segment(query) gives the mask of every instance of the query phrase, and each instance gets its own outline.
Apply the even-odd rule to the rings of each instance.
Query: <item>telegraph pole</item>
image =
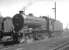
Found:
[[[55,21],[56,19],[56,1],[55,3],[55,7],[53,8],[51,8],[55,10],[54,15],[55,13]]]
[[[55,5],[54,3],[55,7],[51,9],[55,10],[54,12],[55,20],[53,22],[53,33],[54,31],[54,24],[56,20],[56,2],[55,0]]]
[[[56,1],[55,3],[55,21],[56,19]]]

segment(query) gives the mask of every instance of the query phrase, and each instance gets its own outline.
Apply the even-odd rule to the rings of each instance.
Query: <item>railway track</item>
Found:
[[[63,50],[64,47],[69,46],[69,41],[68,41],[66,42],[65,42],[59,45],[54,49],[52,50],[58,50],[62,49]]]
[[[60,50],[65,47],[68,46],[69,46],[69,38],[65,39],[63,39],[55,42],[55,44],[53,41],[52,45],[53,43],[53,46],[49,46],[49,47],[53,47],[53,50]]]
[[[43,48],[49,47],[49,48],[52,48],[52,50],[59,50],[61,48],[68,45],[69,44],[69,38],[63,38],[63,39],[52,39],[48,41],[43,41],[44,42],[40,41],[36,43],[33,43],[33,44],[27,44],[26,45],[25,44],[23,45],[23,44],[14,44],[14,45],[10,45],[10,46],[2,46],[2,47],[0,47],[0,50],[3,50],[3,49],[10,49],[10,48],[21,48],[21,47],[24,48],[25,50],[27,49],[27,47],[31,48],[32,46],[36,48],[36,46],[38,46],[38,48],[44,47]],[[14,50],[16,50],[14,49]],[[24,47],[25,47],[25,48]],[[34,49],[33,50],[34,50]],[[51,50],[51,49],[50,49]]]

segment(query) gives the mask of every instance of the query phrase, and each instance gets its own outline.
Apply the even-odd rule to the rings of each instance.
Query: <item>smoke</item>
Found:
[[[24,6],[23,6],[22,10],[27,10],[27,8],[31,6],[37,2],[46,1],[51,2],[49,1],[54,1],[52,0],[28,0],[30,1],[27,0],[27,4]]]

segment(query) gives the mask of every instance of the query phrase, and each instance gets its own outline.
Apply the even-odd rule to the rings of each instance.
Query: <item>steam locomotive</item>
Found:
[[[2,42],[2,39],[4,39],[3,42],[5,39],[4,38],[7,38],[6,40],[7,41],[12,41],[10,40],[18,42],[20,39],[18,38],[21,38],[23,34],[23,33],[18,32],[20,29],[21,31],[21,27],[22,29],[24,24],[23,21],[24,23],[24,19],[22,15],[21,14],[17,14],[13,16],[13,18],[8,17],[4,18],[1,18],[1,19],[0,23],[1,21],[0,26],[0,39]],[[22,13],[21,11],[20,13]],[[7,37],[9,37],[8,39]]]
[[[20,41],[22,38],[31,37],[35,40],[39,39],[38,38],[38,36],[40,36],[44,34],[45,35],[51,36],[51,33],[54,31],[60,31],[61,32],[63,30],[62,23],[58,21],[55,21],[54,26],[53,26],[52,22],[53,24],[54,19],[51,19],[47,17],[35,17],[31,15],[25,15],[25,19],[22,11],[19,12],[23,14],[21,15],[22,14],[17,14],[13,16],[13,18],[8,17],[4,18],[1,19],[0,24],[0,40],[2,40],[2,38],[6,36],[10,36],[12,38],[9,38],[9,40],[6,41],[10,41],[10,39],[12,39],[13,41],[20,42]],[[53,28],[54,28],[54,29],[53,30]]]

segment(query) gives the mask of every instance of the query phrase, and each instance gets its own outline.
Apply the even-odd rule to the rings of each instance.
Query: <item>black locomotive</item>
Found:
[[[24,23],[24,19],[22,15],[20,15],[24,12],[22,11],[20,11],[19,14],[14,15],[12,19],[11,17],[11,20],[14,27],[15,28],[10,31],[6,31],[10,29],[6,29],[7,28],[10,27],[8,28],[12,27],[9,25],[11,25],[9,20],[5,20],[8,19],[8,18],[3,18],[1,25],[0,36],[0,40],[1,42],[4,37],[7,38],[5,37],[10,36],[10,38],[8,38],[5,42],[7,41],[12,41],[19,42],[20,38],[22,38],[23,34],[24,33],[20,33],[19,30],[21,30],[23,27]],[[6,24],[6,22],[7,22],[7,23]],[[9,22],[9,23],[8,24],[8,22]],[[8,26],[9,27],[7,27],[7,26]],[[13,40],[11,40],[11,39],[12,39]],[[10,19],[10,18],[9,18],[9,19]],[[5,28],[5,27],[6,27],[6,28]]]

